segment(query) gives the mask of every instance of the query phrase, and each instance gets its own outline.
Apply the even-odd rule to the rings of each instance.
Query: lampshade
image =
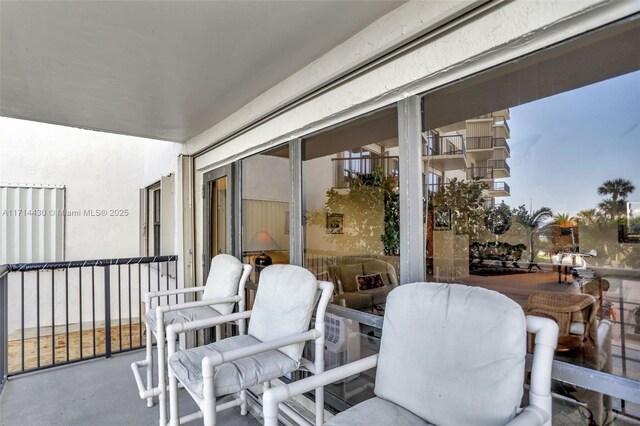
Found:
[[[263,230],[255,233],[246,249],[248,251],[265,251],[280,250],[281,248],[279,245],[268,232]]]

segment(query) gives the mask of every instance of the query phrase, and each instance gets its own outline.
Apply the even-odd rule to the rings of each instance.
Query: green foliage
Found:
[[[543,207],[531,213],[524,205],[518,207],[513,209],[512,212],[514,220],[524,226],[527,231],[529,239],[530,262],[534,262],[536,256],[535,243],[540,241],[541,236],[544,234],[542,227],[545,221],[553,217],[553,213],[550,207]]]
[[[486,210],[482,194],[482,191],[488,188],[486,184],[476,179],[471,181],[462,181],[455,178],[437,192],[432,194],[430,202],[435,209],[445,210],[447,209],[451,211],[452,227],[456,234],[469,234],[473,236],[477,235],[481,230],[484,222],[484,214]]]
[[[608,196],[608,198],[604,198],[598,205],[603,214],[610,219],[619,219],[626,214],[626,204],[628,195],[634,192],[635,187],[630,180],[621,178],[604,181],[597,189],[598,194],[602,196]]]
[[[553,217],[553,223],[556,225],[560,226],[562,228],[566,228],[573,227],[575,226],[577,222],[577,218],[572,217],[567,213],[564,213],[560,214],[555,214]]]
[[[593,208],[594,209],[590,209],[579,211],[576,216],[576,222],[580,225],[591,225],[606,220],[604,217],[597,209]]]
[[[512,215],[511,208],[502,201],[498,206],[488,210],[485,214],[484,219],[484,223],[488,231],[497,236],[505,233],[510,229],[512,222]]]
[[[399,195],[396,188],[385,188],[384,215],[384,232],[381,237],[381,240],[383,244],[384,254],[388,256],[399,255],[400,237]]]
[[[344,213],[345,221],[344,234],[328,235],[328,239],[339,244],[340,250],[358,253],[372,253],[379,252],[381,243],[385,255],[395,255],[399,253],[399,196],[395,177],[384,175],[382,168],[378,168],[371,173],[352,176],[347,193],[332,189],[326,192],[325,209],[318,211],[307,212],[307,223],[325,227],[326,213]]]

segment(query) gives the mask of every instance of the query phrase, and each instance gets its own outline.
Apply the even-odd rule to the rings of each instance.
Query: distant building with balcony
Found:
[[[429,191],[434,192],[455,178],[459,180],[480,180],[486,184],[485,197],[487,204],[491,206],[495,205],[495,198],[510,196],[510,186],[501,179],[510,178],[510,167],[507,161],[510,157],[510,147],[507,141],[510,137],[510,129],[508,123],[510,118],[508,108],[428,131],[423,134],[424,140],[424,170],[428,177],[428,185]]]

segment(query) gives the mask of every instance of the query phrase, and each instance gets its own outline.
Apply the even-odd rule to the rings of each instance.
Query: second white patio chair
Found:
[[[164,291],[150,292],[145,295],[146,322],[146,355],[145,360],[135,362],[131,364],[141,399],[147,399],[147,407],[153,406],[153,399],[157,396],[159,400],[160,418],[160,425],[166,424],[166,366],[165,345],[166,327],[171,324],[182,323],[195,320],[220,317],[231,313],[236,303],[238,304],[238,312],[245,312],[245,285],[252,269],[251,265],[243,264],[235,257],[225,254],[220,254],[213,257],[205,286],[194,287]],[[171,296],[189,293],[202,293],[202,300],[198,301],[174,304],[160,305],[160,297]],[[152,333],[156,336],[158,363],[158,386],[153,388],[153,370]],[[147,384],[143,380],[139,370],[146,367]],[[219,325],[216,329],[216,339],[220,340],[221,328]],[[154,299],[158,299],[158,306],[153,310],[152,303]],[[242,320],[239,324],[242,333],[245,325]]]
[[[292,265],[272,265],[262,271],[252,310],[211,319],[171,325],[167,328],[169,346],[170,424],[175,425],[203,417],[205,426],[216,425],[216,412],[240,405],[242,416],[247,414],[246,389],[259,384],[269,389],[272,380],[302,368],[316,375],[324,370],[324,319],[326,308],[333,292],[333,283],[318,281],[308,270]],[[175,352],[175,338],[178,333],[250,318],[248,333],[235,336],[201,347]],[[179,418],[178,396],[178,380],[198,405],[201,411]],[[315,358],[313,363],[302,358],[304,342],[315,341]],[[323,388],[316,390],[316,416],[321,422],[324,406]],[[220,404],[215,399],[227,395],[234,395],[231,401]],[[315,326],[310,331],[310,323],[315,305],[316,317]]]
[[[268,390],[263,397],[263,412],[266,426],[276,426],[278,422],[278,408],[283,409],[285,400],[377,366],[374,392],[376,397],[360,403],[332,418],[326,425],[365,426],[388,425],[551,425],[551,396],[550,391],[551,367],[558,331],[556,323],[549,319],[525,316],[519,305],[499,293],[481,288],[452,284],[415,283],[400,286],[388,295],[379,353],[308,378]],[[520,409],[524,381],[527,331],[535,334],[535,346],[528,407]],[[300,425],[309,423],[295,418]]]

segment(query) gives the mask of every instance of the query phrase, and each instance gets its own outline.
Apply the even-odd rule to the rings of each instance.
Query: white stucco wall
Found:
[[[159,180],[161,176],[176,172],[177,161],[182,145],[173,143],[1,117],[0,122],[0,184],[64,185],[66,189],[66,211],[80,211],[80,216],[66,216],[65,221],[65,260],[135,257],[139,255],[139,190]],[[20,274],[13,273],[9,279],[9,333],[20,329]],[[25,273],[25,329],[36,327],[36,274]],[[41,272],[41,326],[51,325],[51,272]],[[69,273],[69,319],[72,324],[79,321],[78,269],[71,269]],[[55,275],[55,322],[61,325],[65,319],[65,300],[64,271],[60,270]],[[82,305],[84,322],[91,321],[92,306],[91,297],[91,269],[86,267],[83,271],[83,290]],[[96,268],[96,314],[98,322],[104,317],[103,268]],[[98,217],[86,216],[82,213],[88,209],[127,210],[127,215]],[[138,294],[137,269],[132,269],[132,317],[138,318]],[[128,279],[126,269],[122,269],[123,296],[122,305],[123,317],[128,317]],[[118,301],[116,287],[112,287],[111,301],[113,318],[117,318]],[[142,277],[142,295],[147,291],[147,270],[145,266]],[[157,286],[156,271],[152,271],[152,289]],[[166,277],[162,277],[161,288],[166,287]],[[117,282],[117,277],[112,277],[112,283]]]
[[[127,210],[127,216],[86,217],[66,216],[65,260],[125,257],[137,256],[139,251],[139,189],[159,180],[161,175],[174,174],[181,145],[173,143],[13,119],[2,117],[0,123],[0,184],[31,184],[64,185],[66,189],[66,211],[82,211],[90,209]]]

